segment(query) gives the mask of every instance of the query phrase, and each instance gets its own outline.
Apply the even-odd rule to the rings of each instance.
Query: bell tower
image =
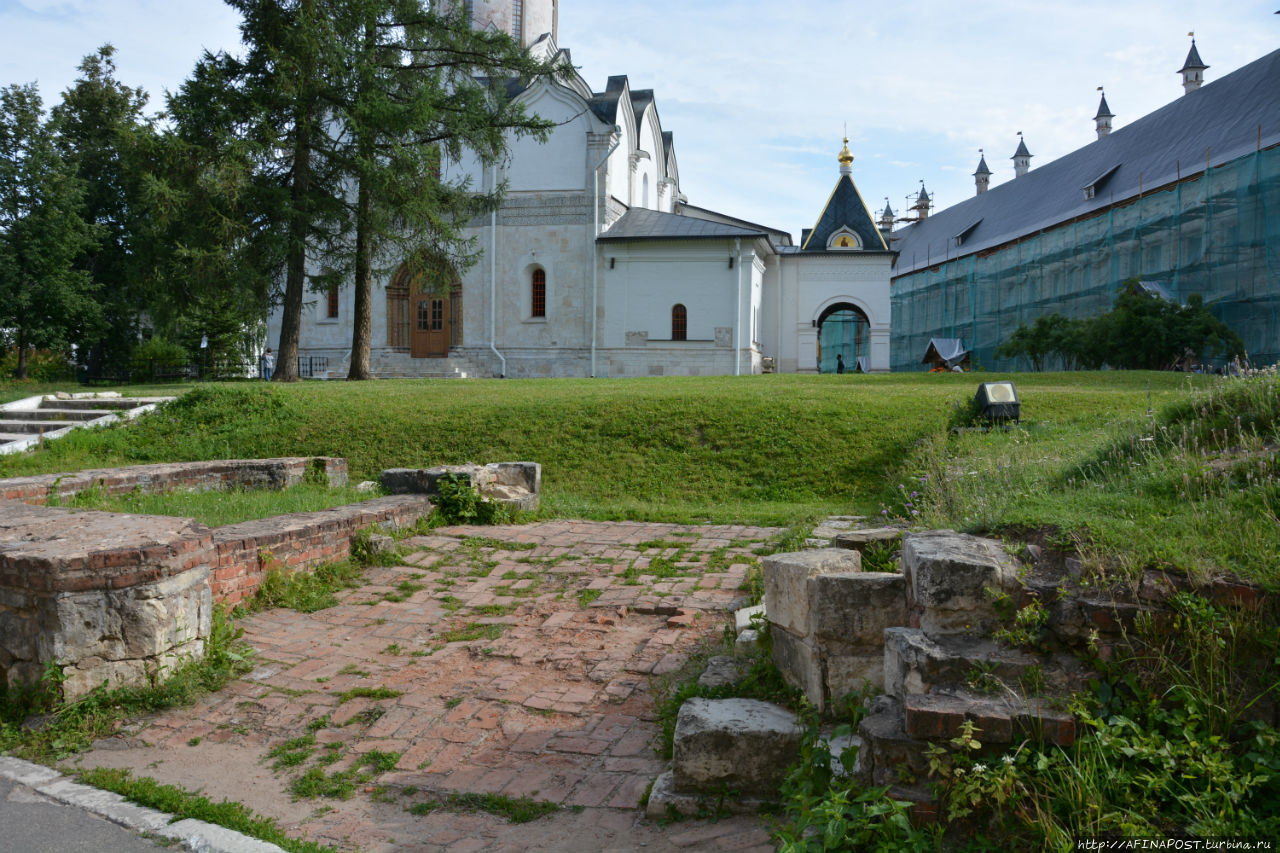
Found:
[[[558,10],[559,0],[446,0],[440,4],[447,12],[461,5],[469,14],[476,29],[492,28],[507,33],[524,46],[529,47],[545,34],[550,34],[553,40],[558,42]]]

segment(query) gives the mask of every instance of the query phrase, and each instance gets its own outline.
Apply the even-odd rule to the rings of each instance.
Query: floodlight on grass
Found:
[[[991,382],[980,384],[975,399],[975,403],[981,417],[985,420],[1009,420],[1018,421],[1020,417],[1020,401],[1013,382]]]

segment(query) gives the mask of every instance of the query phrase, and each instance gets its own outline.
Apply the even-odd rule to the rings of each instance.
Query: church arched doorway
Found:
[[[388,326],[388,345],[395,347],[408,347],[413,358],[437,358],[448,357],[451,347],[460,345],[459,325],[461,314],[461,286],[457,279],[450,276],[410,275],[406,267],[401,267],[393,276],[387,288]]]
[[[860,369],[865,372],[869,369],[870,325],[867,316],[857,307],[848,303],[837,303],[824,310],[818,320],[818,369],[820,373],[836,373],[842,360],[846,373]]]

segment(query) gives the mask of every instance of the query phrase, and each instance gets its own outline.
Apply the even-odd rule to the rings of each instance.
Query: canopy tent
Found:
[[[968,366],[970,354],[960,338],[931,338],[922,362],[930,365],[937,369],[949,369],[956,365]]]

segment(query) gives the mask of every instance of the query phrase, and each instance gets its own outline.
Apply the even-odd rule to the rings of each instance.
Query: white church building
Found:
[[[890,365],[890,278],[894,255],[851,179],[853,156],[846,145],[838,154],[839,176],[829,198],[797,245],[789,232],[693,206],[682,192],[672,132],[663,129],[653,91],[632,89],[627,76],[610,76],[603,91],[596,91],[573,69],[556,80],[540,80],[516,96],[529,112],[556,123],[547,141],[512,140],[504,163],[483,171],[476,162],[451,164],[447,169],[484,190],[507,183],[502,208],[468,228],[483,254],[446,295],[416,292],[410,277],[397,270],[374,284],[371,366],[376,376],[615,377],[799,372],[887,371]],[[347,287],[309,297],[300,326],[300,374],[345,379],[350,359],[352,295]],[[557,45],[558,0],[475,0],[469,3],[475,26],[500,28],[543,56],[569,58]],[[268,319],[269,341],[280,337],[279,310]]]

